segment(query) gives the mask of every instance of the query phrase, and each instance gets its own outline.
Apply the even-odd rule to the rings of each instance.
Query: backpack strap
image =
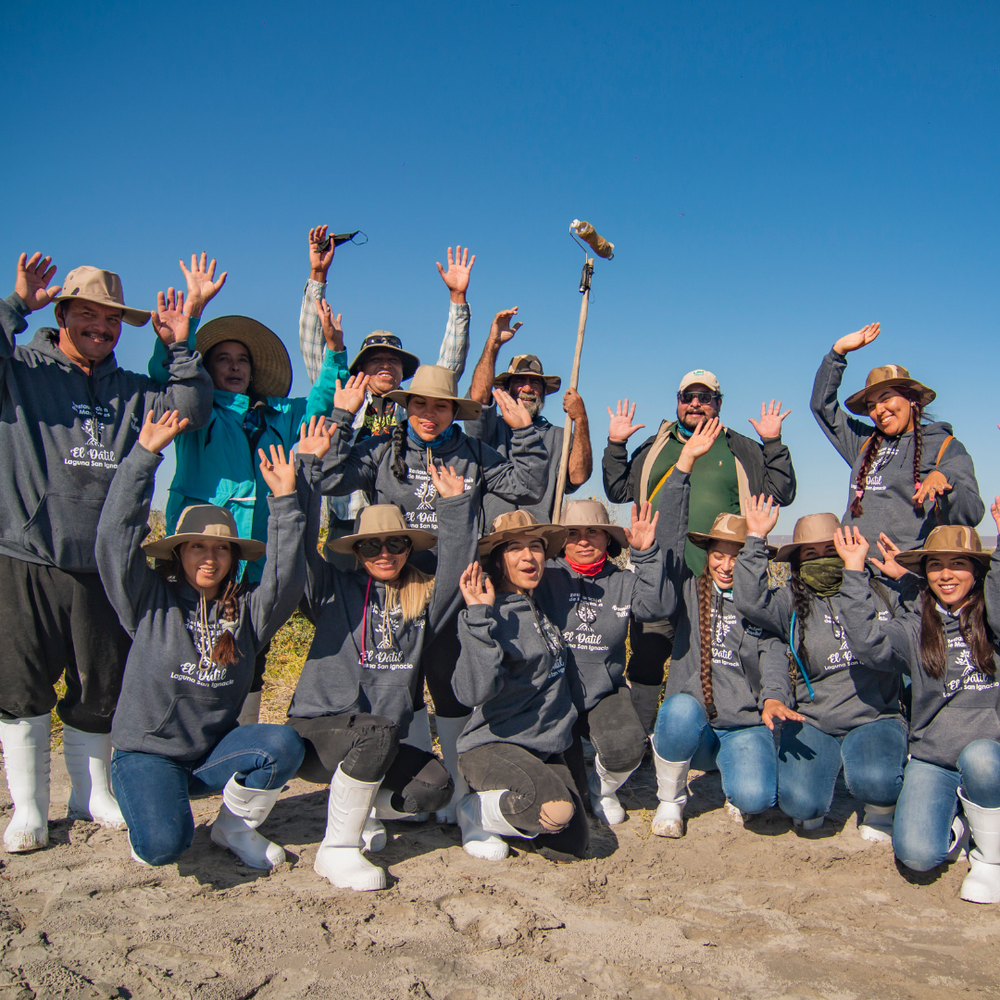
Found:
[[[954,439],[954,435],[948,435],[940,447],[935,460],[934,467],[937,468],[947,448]]]

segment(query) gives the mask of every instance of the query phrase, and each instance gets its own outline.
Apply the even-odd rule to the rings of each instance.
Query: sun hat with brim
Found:
[[[697,547],[707,550],[712,541],[733,542],[741,546],[745,544],[747,535],[747,525],[744,517],[728,513],[719,513],[708,533],[696,532],[688,532],[687,538]],[[777,550],[776,546],[767,545],[769,557],[773,559]]]
[[[515,510],[500,515],[494,519],[491,533],[480,539],[478,544],[480,556],[485,556],[507,542],[520,537],[538,538],[545,542],[546,548],[545,552],[546,558],[551,558],[560,552],[566,540],[567,530],[563,525],[549,524],[539,524],[532,514],[522,510]]]
[[[60,294],[53,299],[54,304],[76,300],[83,300],[122,310],[124,322],[136,327],[143,327],[151,318],[150,311],[125,307],[121,279],[117,273],[89,266],[80,266],[70,271],[64,280]]]
[[[355,543],[369,538],[403,536],[411,538],[413,551],[424,551],[437,545],[437,536],[430,532],[408,527],[399,508],[392,504],[379,504],[363,508],[356,519],[354,534],[327,541],[328,548],[339,553],[352,554]]]
[[[148,541],[142,545],[145,554],[153,558],[169,560],[178,545],[190,541],[227,541],[239,545],[242,558],[251,561],[261,558],[265,554],[266,546],[264,542],[240,537],[232,514],[227,509],[211,505],[196,505],[184,508],[178,519],[174,534],[156,541]]]
[[[414,396],[452,401],[456,406],[455,420],[476,420],[480,415],[482,404],[476,401],[458,395],[457,374],[450,369],[435,365],[421,365],[417,369],[412,381],[407,388],[395,390],[385,394],[386,398],[394,401],[406,407],[410,398]]]
[[[831,513],[819,513],[799,518],[794,527],[792,542],[780,547],[774,557],[775,561],[788,561],[803,545],[831,543],[837,531],[841,526],[840,518]]]
[[[599,500],[580,499],[567,502],[564,506],[559,521],[559,527],[581,529],[595,527],[603,530],[622,547],[628,547],[629,543],[625,531],[622,527],[610,523],[606,508]]]
[[[525,354],[512,357],[507,371],[495,376],[493,383],[493,387],[506,389],[511,377],[516,374],[528,375],[540,378],[544,383],[546,395],[556,392],[561,388],[561,377],[544,375],[542,365],[538,357],[532,354]]]
[[[993,554],[984,550],[980,537],[975,530],[967,526],[951,525],[942,525],[934,528],[928,536],[922,548],[905,551],[895,557],[897,564],[924,576],[923,559],[930,556],[947,557],[963,556],[978,561],[984,565],[988,565]]]
[[[368,354],[381,350],[390,350],[401,358],[403,370],[402,382],[412,377],[420,365],[420,361],[417,356],[402,349],[400,338],[388,331],[376,330],[365,337],[356,356],[349,366],[349,372],[353,375],[358,373],[365,358]]]
[[[288,352],[280,338],[260,322],[246,316],[230,315],[215,318],[198,329],[196,336],[196,346],[204,358],[213,347],[222,342],[235,341],[245,346],[251,357],[252,387],[257,394],[267,397],[287,397],[292,385],[292,368]]]
[[[926,406],[936,398],[936,392],[911,377],[907,369],[898,365],[886,365],[872,369],[867,377],[865,388],[847,398],[844,405],[853,413],[868,416],[867,398],[871,393],[894,387],[907,388],[914,392],[921,406]]]

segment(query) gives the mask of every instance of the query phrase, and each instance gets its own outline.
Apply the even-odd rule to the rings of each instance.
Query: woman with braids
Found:
[[[925,587],[913,613],[887,621],[880,620],[866,580],[865,558],[870,545],[860,533],[844,529],[835,540],[845,565],[843,585],[834,603],[850,643],[874,660],[902,656],[909,667],[913,693],[908,762],[895,814],[892,843],[898,860],[910,870],[926,871],[959,856],[971,832],[970,870],[961,888],[961,899],[983,903],[1000,903],[1000,679],[997,674],[998,640],[991,622],[1000,623],[1000,554],[984,552],[978,533],[967,526],[935,527],[922,547],[887,558],[883,569],[889,576],[918,575]],[[1000,500],[997,496],[990,510],[1000,532]]]
[[[772,731],[776,721],[803,719],[788,707],[792,689],[782,643],[774,636],[747,622],[735,608],[733,596],[733,566],[746,538],[746,520],[730,513],[719,514],[708,533],[687,532],[691,475],[695,462],[710,451],[722,427],[717,418],[701,422],[686,443],[664,486],[659,511],[658,541],[668,556],[668,614],[676,633],[664,700],[659,710],[652,738],[659,804],[651,825],[654,835],[675,838],[684,836],[683,810],[687,800],[687,777],[690,766],[702,770],[720,770],[728,815],[741,825],[745,816],[762,812],[776,803],[777,763]],[[685,560],[685,544],[689,541],[708,552],[703,572],[696,578]]]
[[[770,498],[751,498],[746,514],[747,540],[733,568],[736,609],[754,624],[782,638],[795,679],[795,705],[801,720],[782,723],[778,752],[778,805],[801,831],[818,830],[831,806],[837,777],[843,767],[846,785],[862,806],[858,830],[865,841],[890,842],[894,807],[900,791],[907,748],[907,729],[900,702],[905,657],[898,653],[876,656],[852,644],[838,616],[837,603],[845,568],[834,541],[841,524],[833,513],[807,515],[796,522],[791,543],[781,547],[774,559],[792,564],[789,586],[769,590],[767,536],[777,522],[778,510]],[[904,613],[899,595],[865,572],[878,620],[885,622]]]
[[[871,369],[864,388],[847,398],[844,406],[854,414],[868,417],[875,425],[845,415],[837,397],[849,354],[870,344],[880,335],[878,322],[839,339],[822,362],[815,379],[811,402],[812,413],[839,454],[853,468],[844,526],[857,526],[872,546],[887,539],[903,550],[917,547],[937,524],[977,525],[985,512],[971,458],[962,444],[953,437],[950,423],[923,423],[923,412],[936,393],[916,380],[900,365],[887,365]]]

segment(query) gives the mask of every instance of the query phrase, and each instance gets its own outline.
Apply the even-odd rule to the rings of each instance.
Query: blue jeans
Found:
[[[693,696],[681,693],[667,698],[659,709],[653,735],[653,746],[660,759],[678,762],[690,759],[692,768],[705,771],[719,769],[726,798],[744,813],[753,814],[762,812],[775,804],[778,784],[776,751],[771,731],[764,725],[727,729],[715,729],[710,725],[704,707]]]
[[[893,844],[895,854],[903,865],[914,871],[928,871],[944,862],[951,846],[950,830],[959,805],[957,793],[960,786],[964,796],[972,802],[985,808],[1000,808],[1000,742],[981,738],[969,744],[958,757],[957,771],[912,758],[906,766],[903,788],[900,794],[894,819]]]
[[[174,863],[192,844],[194,823],[189,797],[191,793],[222,788],[234,774],[245,787],[262,790],[278,788],[297,773],[304,755],[304,744],[294,729],[285,725],[258,724],[237,727],[223,737],[201,762],[185,763],[155,754],[114,750],[111,764],[113,790],[128,828],[131,845],[137,855],[152,866]]]
[[[824,816],[831,806],[838,774],[843,766],[846,784],[856,800],[876,806],[895,805],[902,786],[908,739],[905,725],[900,719],[883,719],[860,725],[842,737],[831,736],[806,723],[788,722],[783,723],[778,755],[778,806],[784,813],[794,819],[807,820]]]

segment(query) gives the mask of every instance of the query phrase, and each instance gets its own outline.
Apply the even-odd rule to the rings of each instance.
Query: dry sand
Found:
[[[456,828],[389,823],[390,844],[376,859],[390,871],[391,888],[375,894],[337,891],[313,874],[312,861],[324,828],[326,790],[294,780],[261,831],[287,847],[289,862],[269,874],[256,873],[210,842],[208,827],[218,810],[218,797],[194,801],[197,828],[193,847],[178,865],[153,870],[130,861],[125,833],[104,831],[92,823],[63,821],[69,790],[60,754],[53,753],[51,847],[29,855],[3,855],[0,871],[0,1000],[109,997],[285,1000],[289,998],[422,998],[468,1000],[626,997],[638,1000],[795,997],[940,999],[999,996],[1000,907],[964,903],[957,898],[966,863],[916,882],[902,877],[888,848],[866,845],[857,833],[852,801],[840,788],[832,814],[820,833],[798,837],[780,814],[770,813],[739,828],[725,818],[717,774],[694,779],[687,838],[672,842],[649,836],[649,815],[655,804],[653,775],[645,768],[634,776],[625,796],[630,819],[612,832],[595,827],[590,857],[575,864],[554,864],[518,845],[505,863],[478,862],[462,852]]]

